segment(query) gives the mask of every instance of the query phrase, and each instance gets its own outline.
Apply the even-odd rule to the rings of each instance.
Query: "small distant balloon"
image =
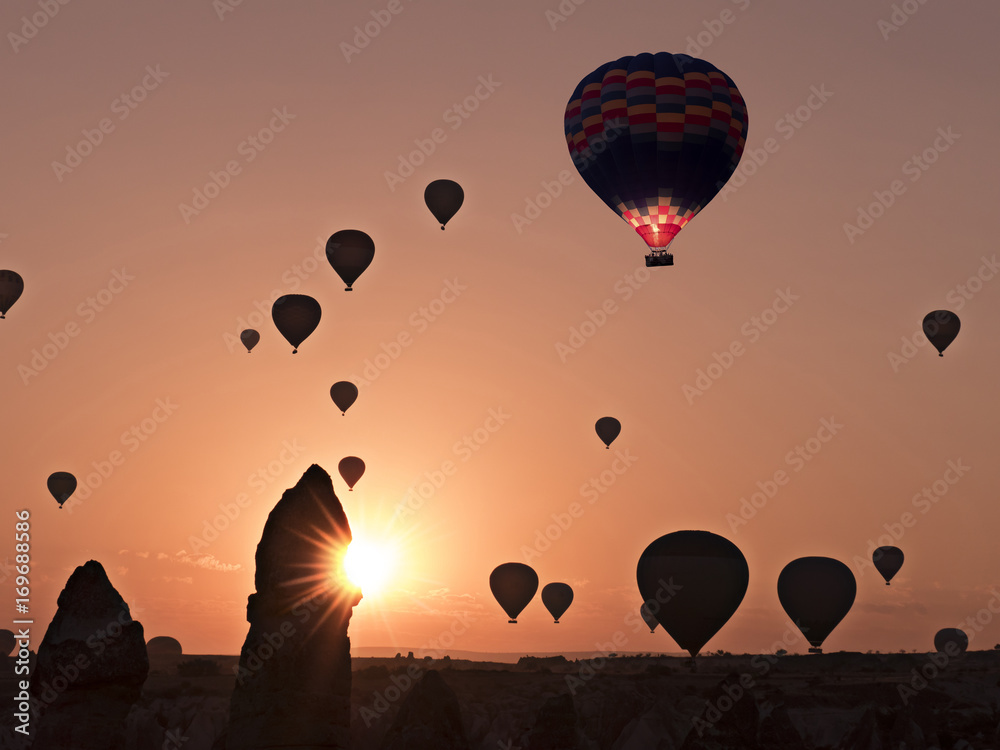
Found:
[[[653,633],[659,622],[644,602],[640,607],[640,614],[643,620],[650,629],[650,632]]]
[[[331,398],[344,415],[349,407],[355,403],[359,393],[357,386],[348,381],[339,381],[332,386],[330,390]]]
[[[23,280],[20,275],[13,271],[7,270],[0,270],[0,319],[4,319],[7,312],[21,296],[24,287]]]
[[[568,584],[557,582],[548,584],[542,589],[541,598],[544,605],[554,619],[555,624],[559,624],[559,619],[566,612],[573,600],[574,595],[572,589]]]
[[[957,315],[951,311],[943,310],[938,310],[928,313],[924,318],[922,324],[923,331],[927,338],[938,351],[943,358],[943,352],[958,335],[961,324]]]
[[[326,247],[327,260],[346,285],[345,291],[352,291],[352,285],[369,266],[374,258],[375,246],[371,237],[364,232],[357,230],[342,230],[333,234],[328,240]]]
[[[148,656],[180,656],[184,653],[179,641],[172,637],[166,636],[157,636],[150,639],[146,644]]]
[[[619,420],[613,417],[602,417],[596,421],[595,428],[598,436],[605,444],[608,450],[611,443],[619,436],[621,429],[621,424]]]
[[[873,553],[872,559],[875,566],[885,580],[887,587],[890,581],[899,570],[904,562],[904,557],[903,553],[899,548],[892,546],[883,546],[876,549]]]
[[[0,656],[8,656],[13,653],[17,645],[15,634],[11,631],[3,628],[0,632]]]
[[[246,329],[241,332],[240,337],[241,341],[246,348],[248,353],[251,353],[252,349],[256,346],[260,338],[259,332],[253,329]]]
[[[354,485],[358,482],[365,472],[365,464],[363,460],[357,457],[349,456],[340,461],[338,467],[340,474],[349,487],[349,491],[353,491]]]
[[[316,328],[321,318],[322,311],[318,302],[310,296],[297,294],[290,294],[279,297],[272,306],[272,318],[277,329],[282,335],[293,347],[293,354],[297,352],[297,348]]]
[[[489,581],[491,590],[494,596],[509,617],[509,623],[516,624],[516,618],[531,600],[537,591],[539,580],[536,572],[529,566],[522,563],[511,562],[499,565],[492,571]]]
[[[426,187],[424,195],[425,202],[428,208],[440,224],[443,232],[448,221],[458,212],[464,201],[464,190],[458,183],[447,179],[440,179],[432,182]]]
[[[963,653],[967,650],[969,641],[967,635],[963,630],[956,628],[946,628],[938,631],[934,637],[934,647],[937,652],[945,653],[956,655]]]
[[[669,635],[693,657],[726,623],[737,610],[745,595],[749,580],[748,564],[742,552],[729,540],[707,531],[684,530],[661,536],[648,545],[639,558],[636,575],[640,593],[645,603],[656,602],[655,617]]]
[[[68,472],[55,472],[48,477],[47,482],[47,486],[49,491],[58,502],[61,510],[62,505],[66,502],[75,491],[77,487],[77,481],[74,475]]]
[[[821,653],[822,643],[847,614],[853,605],[857,590],[855,577],[847,565],[835,559],[819,556],[798,558],[786,565],[779,575],[777,586],[779,600],[784,610],[801,631],[811,645],[810,652]]]

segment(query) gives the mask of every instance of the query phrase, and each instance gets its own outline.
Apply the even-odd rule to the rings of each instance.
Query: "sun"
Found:
[[[353,585],[360,588],[365,597],[376,596],[385,591],[390,581],[395,564],[395,553],[388,545],[378,545],[356,538],[350,543],[343,561],[344,572]]]

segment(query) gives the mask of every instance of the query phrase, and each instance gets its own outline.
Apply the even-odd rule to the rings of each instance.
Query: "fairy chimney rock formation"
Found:
[[[346,581],[340,563],[352,536],[344,509],[334,492],[330,476],[319,465],[312,465],[293,488],[286,491],[268,516],[256,553],[255,592],[248,598],[247,619],[251,626],[241,651],[236,684],[231,700],[227,744],[228,750],[320,750],[349,748],[351,673],[348,627],[353,608],[361,600],[361,592]]]
[[[116,750],[124,744],[124,721],[132,706],[139,698],[149,670],[143,626],[132,618],[127,604],[110,582],[101,563],[92,560],[74,570],[57,600],[58,608],[41,643],[30,686],[36,726],[33,748],[45,750]]]

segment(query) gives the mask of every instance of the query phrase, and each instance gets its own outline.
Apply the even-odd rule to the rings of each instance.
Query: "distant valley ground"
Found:
[[[357,656],[353,657],[352,716],[353,747],[357,750],[377,750],[425,671],[436,669],[454,694],[464,731],[472,750],[576,748],[583,750],[685,750],[725,748],[811,749],[896,748],[919,749],[1000,748],[1000,650],[971,652],[952,659],[936,654],[867,654],[843,652],[818,655],[711,655],[698,657],[695,672],[686,656],[622,655],[592,659],[529,656],[512,663],[509,654],[495,654],[487,662],[457,658],[429,659]],[[229,655],[154,656],[141,703],[129,716],[129,750],[185,736],[184,748],[211,748],[225,728],[238,657]],[[12,736],[12,710],[4,711],[0,749],[21,747]],[[1,685],[4,703],[11,707],[15,685],[8,667]]]

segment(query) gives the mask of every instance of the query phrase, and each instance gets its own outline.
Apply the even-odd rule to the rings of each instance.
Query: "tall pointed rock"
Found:
[[[255,592],[248,598],[247,617],[250,627],[240,657],[236,684],[231,701],[227,746],[228,750],[328,750],[349,748],[351,672],[348,627],[353,608],[361,600],[361,592],[345,579],[341,561],[351,540],[350,527],[329,475],[318,464],[310,467],[294,487],[286,491],[268,516],[256,553]]]
[[[38,715],[33,748],[57,750],[118,750],[124,744],[124,721],[133,704],[138,700],[149,669],[143,626],[132,618],[128,606],[109,580],[103,566],[92,559],[75,570],[57,599],[58,607],[39,648],[36,666],[31,677],[32,704]]]

